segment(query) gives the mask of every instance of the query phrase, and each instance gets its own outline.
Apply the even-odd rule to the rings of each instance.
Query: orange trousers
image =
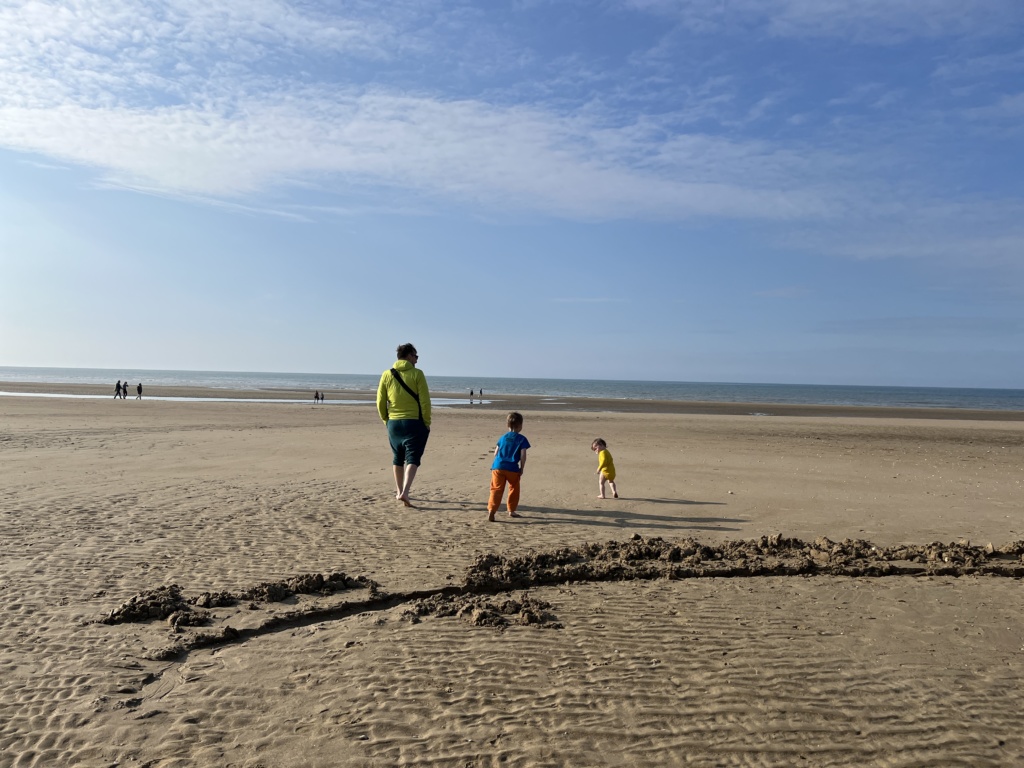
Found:
[[[521,473],[503,470],[492,470],[488,511],[493,512],[497,511],[501,503],[506,483],[510,486],[507,501],[507,511],[512,512],[516,511],[519,502]]]

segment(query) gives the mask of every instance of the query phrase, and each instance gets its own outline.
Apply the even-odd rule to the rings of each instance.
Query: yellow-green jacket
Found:
[[[422,418],[428,428],[431,422],[431,402],[426,379],[423,373],[407,360],[398,360],[393,366],[407,386],[419,396],[419,407],[416,401],[398,382],[389,370],[382,373],[377,392],[377,408],[381,419],[386,422],[390,419],[418,419],[422,408]]]

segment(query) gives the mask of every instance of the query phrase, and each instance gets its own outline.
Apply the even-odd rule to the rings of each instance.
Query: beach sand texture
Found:
[[[1024,625],[1022,483],[1024,423],[1018,421],[685,414],[525,410],[524,433],[534,445],[523,481],[522,519],[485,522],[490,453],[504,426],[503,410],[529,401],[439,409],[410,510],[395,503],[385,431],[371,406],[84,400],[0,397],[0,766],[84,766],[703,766],[1024,765]],[[621,499],[598,501],[591,439],[605,437],[616,461]],[[933,549],[933,559],[883,561],[899,545],[961,542],[971,546]],[[136,622],[121,607],[133,608],[171,616]],[[830,547],[847,539],[871,541],[877,549]],[[498,574],[525,581],[501,592]],[[890,566],[893,576],[850,575]]]

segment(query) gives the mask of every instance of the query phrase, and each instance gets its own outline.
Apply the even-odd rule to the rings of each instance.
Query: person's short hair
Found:
[[[399,345],[396,351],[397,355],[397,359],[404,359],[410,355],[418,355],[417,351],[413,344],[409,343]]]
[[[592,447],[598,446],[603,449],[607,449],[607,443],[601,438],[597,438],[592,441]]]
[[[517,428],[521,428],[523,424],[523,415],[517,412],[510,412],[507,416],[507,427],[510,429]]]

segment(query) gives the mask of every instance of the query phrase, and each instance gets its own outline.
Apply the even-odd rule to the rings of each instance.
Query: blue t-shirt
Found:
[[[531,447],[529,441],[520,433],[508,430],[497,442],[498,449],[491,467],[492,470],[502,470],[514,472],[522,472],[519,463],[519,457],[520,451]]]

